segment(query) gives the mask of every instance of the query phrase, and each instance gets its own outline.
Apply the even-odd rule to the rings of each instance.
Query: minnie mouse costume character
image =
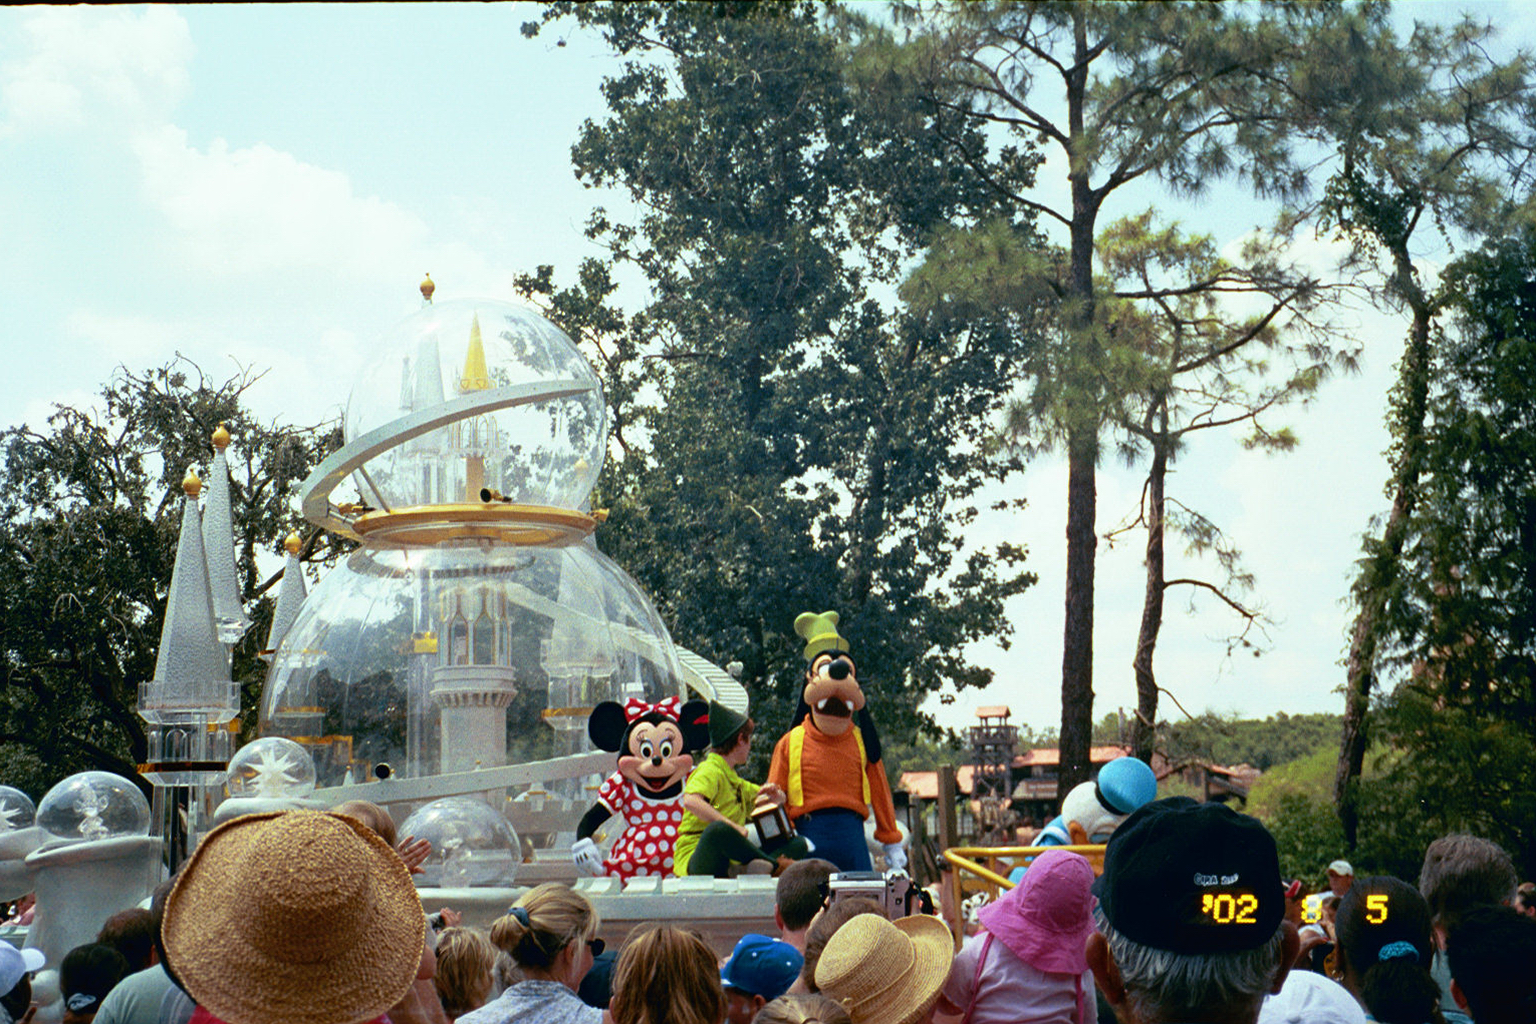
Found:
[[[597,801],[582,818],[571,851],[578,870],[592,876],[605,874],[625,880],[641,875],[664,876],[672,874],[674,846],[682,813],[683,785],[695,762],[690,752],[708,745],[708,703],[673,696],[653,704],[631,697],[623,704],[608,700],[596,706],[589,717],[588,733],[597,748],[618,753],[617,771],[601,785]],[[605,860],[590,836],[614,813],[622,814],[627,825]]]

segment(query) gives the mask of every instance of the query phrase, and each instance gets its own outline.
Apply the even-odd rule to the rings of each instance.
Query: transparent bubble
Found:
[[[124,777],[101,771],[87,771],[67,777],[50,789],[38,806],[36,824],[58,838],[68,840],[94,840],[118,837],[148,835],[150,823],[150,810],[148,802],[138,787]]]
[[[507,820],[481,800],[470,797],[451,797],[429,803],[411,814],[399,828],[399,835],[428,840],[433,851],[422,867],[422,873],[415,876],[419,886],[454,888],[477,886],[509,886],[513,884],[521,858],[518,838]]]
[[[258,739],[241,748],[229,763],[227,784],[230,797],[266,798],[303,797],[311,793],[316,787],[316,774],[313,759],[301,745],[289,739],[275,736]]]
[[[347,442],[408,417],[458,401],[470,402],[508,388],[530,388],[545,396],[524,404],[473,413],[380,453],[366,467],[373,486],[390,507],[476,501],[482,484],[518,503],[576,509],[584,502],[601,470],[606,444],[606,410],[598,377],[567,334],[528,307],[493,300],[463,299],[429,305],[394,326],[377,342],[349,397],[344,419]]]
[[[0,785],[0,834],[26,828],[34,824],[36,809],[31,799],[23,792],[12,787]]]
[[[314,756],[319,785],[332,786],[369,780],[382,762],[404,779],[584,753],[593,749],[585,726],[597,703],[638,695],[652,702],[684,692],[675,647],[656,609],[624,572],[589,543],[531,547],[460,542],[416,549],[360,548],[337,565],[314,588],[272,662],[262,698],[260,733],[300,741]],[[574,831],[585,805],[559,827]]]

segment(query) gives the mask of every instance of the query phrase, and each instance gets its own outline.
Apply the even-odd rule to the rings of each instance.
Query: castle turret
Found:
[[[192,846],[180,834],[180,818],[186,815],[186,836],[194,840],[203,826],[199,816],[201,788],[222,783],[230,753],[228,724],[239,714],[239,688],[231,681],[227,649],[216,629],[198,500],[202,483],[190,469],[184,481],[183,517],[154,676],[140,684],[138,711],[147,724],[147,759],[139,769],[157,789],[156,830],[170,839],[173,864]],[[164,790],[173,786],[181,792],[164,800]]]
[[[242,592],[235,561],[229,474],[225,452],[232,438],[222,422],[211,437],[215,452],[210,472],[206,505],[202,517],[203,544],[207,561],[207,577],[211,592],[216,627],[220,641],[226,645],[234,645],[249,628],[250,622],[243,611]]]
[[[293,532],[285,539],[286,560],[282,579],[266,644],[260,656],[264,660],[269,661],[298,615],[307,595],[301,562],[299,556],[302,549],[302,539],[297,532]]]

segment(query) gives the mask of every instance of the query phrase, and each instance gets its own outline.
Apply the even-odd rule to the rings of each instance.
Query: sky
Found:
[[[56,403],[89,406],[116,366],[142,370],[183,354],[220,379],[248,368],[265,374],[246,396],[263,418],[309,424],[338,417],[373,339],[420,305],[416,284],[430,271],[442,297],[511,297],[513,276],[548,262],[567,280],[581,257],[602,254],[581,232],[593,206],[626,209],[623,197],[586,190],[572,176],[568,151],[583,120],[603,117],[600,80],[617,66],[594,37],[573,31],[522,39],[519,24],[538,15],[531,4],[390,4],[0,8],[0,348],[7,374],[0,390],[0,425],[41,425]],[[1386,509],[1383,411],[1403,333],[1402,320],[1363,309],[1348,314],[1365,351],[1360,374],[1330,380],[1310,405],[1283,414],[1302,444],[1281,457],[1242,451],[1231,436],[1203,440],[1175,465],[1169,491],[1217,521],[1242,551],[1269,620],[1261,656],[1228,655],[1225,640],[1239,625],[1214,599],[1171,591],[1156,662],[1159,680],[1185,708],[1260,716],[1342,710],[1341,665],[1351,613],[1345,601],[1363,530]],[[1002,703],[1035,729],[1058,724],[1064,587],[1065,465],[1043,457],[994,494],[1029,499],[1024,512],[988,515],[970,531],[973,544],[1024,543],[1039,584],[1010,602],[1011,644],[979,643],[970,655],[996,672],[993,686],[927,705],[946,726],[971,725],[976,706]],[[1131,667],[1142,602],[1141,536],[1099,546],[1095,640],[1095,716],[1136,703]],[[1227,246],[1265,215],[1233,191],[1163,208]],[[1536,14],[1516,2],[1402,6],[1400,16],[1442,20],[1463,9],[1493,19],[1516,44],[1536,40]],[[1143,475],[1106,460],[1098,479],[1100,537],[1134,509]],[[1171,543],[1169,577],[1210,573]],[[1117,217],[1162,200],[1148,192],[1108,212]]]

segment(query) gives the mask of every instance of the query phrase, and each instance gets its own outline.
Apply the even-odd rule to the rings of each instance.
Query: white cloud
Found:
[[[204,151],[188,144],[186,131],[166,124],[137,138],[132,147],[142,166],[145,197],[164,217],[192,258],[214,274],[321,268],[346,276],[371,277],[395,269],[400,249],[420,246],[428,231],[420,218],[381,198],[356,196],[347,174],[314,166],[264,144],[234,149],[218,138]]]
[[[170,357],[170,353],[193,339],[185,325],[159,317],[136,314],[103,313],[79,307],[65,316],[62,325],[66,333],[77,343],[71,347],[76,359],[134,367],[146,366]]]
[[[161,7],[105,10],[87,7],[62,7],[37,11],[20,26],[26,41],[26,56],[11,62],[0,74],[0,134],[25,130],[72,130],[85,125],[108,129],[163,120],[186,91],[193,48],[187,23],[177,11]]]

